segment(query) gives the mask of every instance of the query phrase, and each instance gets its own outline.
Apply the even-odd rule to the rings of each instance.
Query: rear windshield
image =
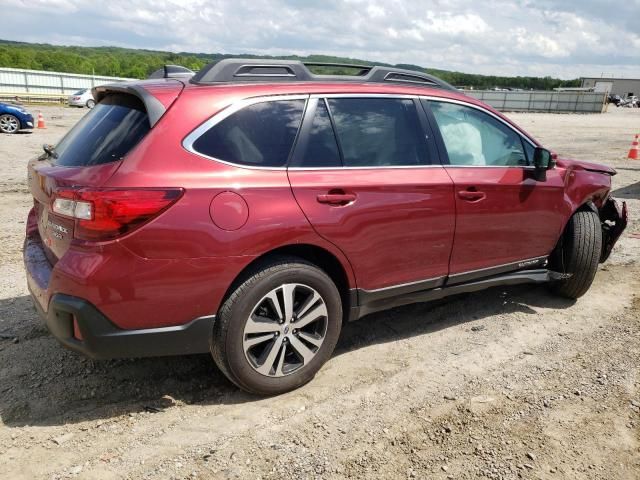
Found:
[[[88,89],[84,89],[80,90],[74,93],[74,95],[80,95],[84,94],[87,90]]]
[[[143,104],[137,97],[125,94],[111,94],[106,97],[79,121],[55,147],[54,164],[62,166],[93,166],[120,160],[147,134],[150,129],[149,119]]]

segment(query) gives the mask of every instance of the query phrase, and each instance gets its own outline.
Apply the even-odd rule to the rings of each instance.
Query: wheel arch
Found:
[[[565,218],[556,243],[553,249],[549,254],[552,259],[557,251],[562,245],[564,236],[570,221],[578,212],[588,212],[595,213],[600,220],[600,210],[596,203],[598,200],[601,204],[605,203],[594,195],[583,200],[582,202],[572,206],[569,213]]]
[[[580,205],[573,211],[572,216],[576,213],[582,211],[592,212],[598,214],[599,216],[599,211],[597,206],[595,204],[591,198]],[[566,224],[565,227],[566,229]]]
[[[316,245],[304,243],[305,244],[292,244],[280,246],[262,254],[254,259],[239,272],[226,291],[220,303],[222,305],[238,286],[257,271],[275,259],[285,257],[296,257],[311,263],[315,265],[326,273],[335,284],[340,293],[343,309],[343,319],[347,320],[351,308],[355,308],[357,303],[355,279],[350,265],[341,259],[337,255],[325,248]]]

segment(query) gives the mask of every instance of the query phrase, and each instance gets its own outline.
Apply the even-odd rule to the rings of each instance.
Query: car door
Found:
[[[480,107],[458,102],[422,100],[430,119],[437,126],[438,144],[447,162],[446,169],[454,183],[457,218],[454,242],[450,265],[450,284],[525,267],[533,267],[543,264],[556,243],[563,223],[564,181],[556,169],[548,170],[546,181],[536,181],[532,162],[535,145],[499,117]]]
[[[428,130],[426,117],[416,99],[384,96],[359,97],[339,96],[315,96],[309,101],[299,140],[288,168],[289,178],[295,198],[318,234],[341,249],[351,263],[365,301],[441,285],[448,272],[448,264],[454,232],[454,202],[452,181],[437,159],[437,151]]]

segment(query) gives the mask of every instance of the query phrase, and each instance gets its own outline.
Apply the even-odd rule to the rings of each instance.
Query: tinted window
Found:
[[[326,167],[341,166],[341,162],[340,155],[330,118],[324,99],[319,99],[313,120],[310,128],[303,143],[299,143],[300,151],[295,154],[296,158],[292,161],[291,166],[314,167]]]
[[[69,166],[86,166],[97,165],[120,160],[145,136],[150,129],[149,119],[143,104],[138,98],[131,95],[121,94],[113,94],[107,96],[79,121],[55,147],[56,156],[53,160],[56,165]]]
[[[428,163],[425,139],[422,132],[414,102],[409,99],[375,98],[342,98],[338,99],[328,99],[343,157],[344,166],[403,166],[422,165]]]
[[[450,164],[455,165],[500,166],[512,166],[527,165],[527,158],[523,150],[523,146],[520,135],[502,123],[485,113],[473,108],[451,103],[432,101],[429,102],[445,144]]]
[[[300,124],[305,104],[305,100],[280,100],[263,102],[248,106],[231,115],[212,127],[194,142],[193,147],[196,151],[211,157],[230,162],[245,165],[269,167],[282,166],[286,164]]]

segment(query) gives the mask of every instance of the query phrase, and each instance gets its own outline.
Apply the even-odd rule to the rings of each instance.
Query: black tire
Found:
[[[91,99],[90,99],[86,102],[86,106],[90,109],[94,108],[95,104],[95,101]]]
[[[578,211],[571,217],[559,242],[552,255],[552,266],[553,270],[563,273],[571,274],[570,278],[554,281],[551,286],[554,292],[567,298],[576,299],[585,294],[590,287],[596,274],[602,249],[602,231],[599,217],[594,211]]]
[[[274,395],[288,392],[309,382],[326,361],[330,358],[339,337],[342,321],[342,304],[339,292],[331,278],[322,270],[305,260],[295,257],[278,257],[257,267],[241,281],[219,309],[215,322],[210,343],[210,349],[214,361],[227,378],[240,388],[250,393],[264,395]],[[309,363],[289,374],[277,377],[262,375],[248,360],[243,347],[243,341],[245,337],[245,326],[253,310],[268,293],[282,285],[290,283],[303,284],[312,288],[321,296],[327,311],[324,340]]]

